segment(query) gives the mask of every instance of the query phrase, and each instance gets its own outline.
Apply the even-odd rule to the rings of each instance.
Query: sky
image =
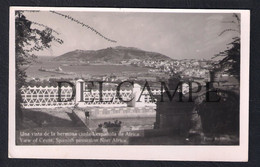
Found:
[[[231,42],[232,38],[239,35],[237,32],[227,32],[220,36],[219,35],[222,31],[228,28],[237,28],[235,24],[229,23],[229,21],[236,21],[234,17],[232,17],[232,13],[209,13],[205,14],[199,13],[155,13],[111,12],[69,12],[59,11],[60,13],[68,15],[94,28],[106,37],[118,41],[115,43],[110,42],[97,35],[89,29],[56,14],[46,11],[39,12],[26,12],[24,13],[27,19],[50,27],[60,33],[60,35],[55,35],[64,41],[63,45],[53,42],[51,48],[37,53],[37,55],[58,56],[77,49],[84,50],[92,50],[103,49],[109,47],[121,46],[130,47],[135,47],[143,50],[157,52],[175,59],[210,59],[216,54],[227,49],[227,44]]]

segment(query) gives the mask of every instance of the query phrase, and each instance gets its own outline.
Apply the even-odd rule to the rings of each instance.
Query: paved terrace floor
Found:
[[[48,131],[67,132],[73,132],[78,133],[85,132],[89,131],[84,123],[75,121],[72,121],[76,118],[73,115],[72,108],[57,108],[53,109],[26,109],[23,111],[24,117],[24,121],[21,127],[18,127],[17,135],[20,131],[29,132],[44,132]],[[212,144],[216,145],[221,144],[236,144],[239,140],[229,135],[221,136],[216,139],[206,138],[202,140],[200,136],[187,139],[186,137],[177,135],[174,132],[166,136],[151,136],[147,137],[133,138],[129,144],[133,144],[142,145],[151,144],[175,145],[203,144]],[[141,123],[145,125],[151,125],[145,128],[149,129],[152,128],[152,124],[156,119],[152,117],[147,117],[138,119],[134,118],[127,119],[121,118],[124,127],[134,128],[130,130],[135,130],[146,127],[144,126],[137,125]],[[112,121],[116,119],[109,119],[98,119],[92,120],[92,125],[88,127],[91,129],[95,129],[99,123],[103,123],[106,121]],[[139,111],[140,108],[131,109],[129,108],[125,109],[120,107],[119,110],[135,111]],[[92,111],[100,111],[101,108],[91,108]],[[154,109],[152,108],[146,108],[144,110]],[[218,138],[227,138],[221,140]],[[65,144],[72,144],[70,143],[62,143]],[[133,125],[132,127],[129,125]]]

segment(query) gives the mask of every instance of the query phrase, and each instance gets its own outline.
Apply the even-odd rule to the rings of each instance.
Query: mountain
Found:
[[[55,61],[78,61],[101,62],[103,61],[113,63],[118,63],[122,61],[127,61],[132,59],[147,60],[171,60],[171,58],[159,53],[146,51],[136,48],[132,47],[128,47],[118,46],[116,47],[110,47],[105,49],[95,50],[75,50],[54,58]]]

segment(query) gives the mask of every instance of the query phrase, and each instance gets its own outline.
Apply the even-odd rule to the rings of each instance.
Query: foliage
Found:
[[[55,41],[61,44],[64,42],[60,39],[52,35],[54,31],[50,28],[46,26],[42,27],[45,29],[41,30],[36,28],[31,27],[34,23],[28,20],[27,19],[23,13],[23,11],[16,11],[15,14],[15,47],[16,61],[15,65],[16,69],[16,102],[17,114],[16,112],[17,118],[22,119],[22,114],[20,104],[22,100],[22,98],[20,94],[20,88],[24,85],[26,84],[26,73],[25,71],[31,63],[35,61],[36,56],[32,53],[35,51],[39,51],[48,48],[50,48],[51,44],[49,44],[53,41]]]
[[[221,66],[220,70],[228,69],[227,70],[227,72],[233,75],[239,80],[240,78],[240,18],[238,14],[233,14],[233,16],[235,19],[236,20],[229,22],[225,22],[227,23],[231,23],[237,26],[235,27],[237,28],[231,28],[223,30],[219,35],[220,36],[221,36],[228,32],[236,32],[239,34],[235,37],[231,39],[234,40],[230,43],[228,45],[227,49],[225,51],[221,52],[213,57],[213,58],[220,57],[224,57],[220,62],[220,66]]]
[[[239,80],[240,78],[240,38],[238,37],[233,38],[234,42],[233,40],[229,45],[231,45],[231,48],[226,50],[225,51],[220,53],[219,56],[224,56],[224,57],[220,62],[222,68],[227,68],[227,72],[233,75]]]
[[[37,23],[29,21],[24,15],[22,11],[16,11],[15,16],[15,28],[16,32],[15,35],[15,39],[16,67],[17,71],[16,75],[18,80],[17,81],[17,85],[21,85],[25,83],[25,79],[26,75],[25,73],[26,65],[30,65],[33,61],[35,61],[36,56],[32,53],[35,51],[39,51],[48,48],[50,48],[50,44],[53,40],[61,44],[64,42],[60,39],[52,35],[53,30],[50,28],[46,26],[44,26],[45,30],[40,30],[36,28],[32,28],[32,24],[37,24]]]
[[[41,87],[49,86],[49,87],[51,86],[56,87],[58,86],[58,82],[67,81],[74,83],[73,82],[73,78],[55,78],[45,79],[41,80],[40,78],[37,78],[33,79],[27,82],[27,85],[32,87],[35,86],[43,86]],[[62,83],[65,85],[66,85],[66,83]]]
[[[121,127],[121,123],[123,122],[116,120],[115,119],[114,123],[109,121],[110,122],[104,122],[104,126],[105,128],[116,127]]]
[[[110,122],[104,122],[104,127],[107,129],[108,133],[116,133],[118,136],[118,134],[120,131],[122,122],[117,120],[115,120],[114,123],[109,121]]]
[[[15,11],[15,43],[16,65],[15,63],[16,71],[16,113],[18,124],[22,119],[22,115],[20,103],[22,102],[22,99],[20,89],[22,86],[26,85],[26,78],[27,76],[25,70],[30,66],[32,62],[36,61],[36,56],[32,53],[46,49],[51,47],[51,43],[54,41],[60,44],[63,44],[63,40],[54,36],[53,34],[59,35],[59,33],[51,28],[47,26],[40,23],[34,22],[29,20],[25,17],[24,12],[39,12],[41,11],[32,10],[30,11]],[[79,21],[68,15],[65,15],[54,11],[50,11],[51,13],[62,16],[67,19],[89,29],[106,40],[112,42],[116,42],[116,41],[108,38],[103,35],[92,27]],[[34,84],[37,85],[39,81],[30,81],[30,85]],[[48,83],[55,84],[51,81],[45,81],[46,86]],[[37,28],[35,28],[31,25],[36,25]]]

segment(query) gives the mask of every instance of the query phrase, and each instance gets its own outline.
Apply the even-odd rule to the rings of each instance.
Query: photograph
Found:
[[[249,50],[249,10],[195,10],[96,8],[10,7],[9,97],[9,157],[14,158],[23,157],[89,159],[117,159],[202,160],[247,161],[248,153],[248,130]],[[39,150],[32,153],[28,150]],[[214,152],[217,156],[209,156]],[[226,150],[225,154],[221,153]]]

